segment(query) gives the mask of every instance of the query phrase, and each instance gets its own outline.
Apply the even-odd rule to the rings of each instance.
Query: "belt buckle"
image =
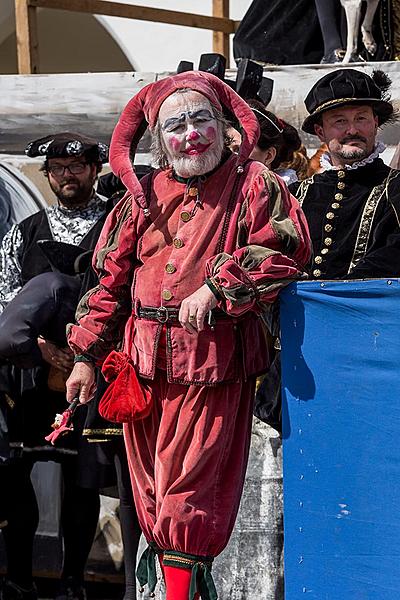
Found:
[[[168,322],[169,316],[167,307],[162,306],[157,309],[156,316],[157,320],[161,323],[164,324]]]

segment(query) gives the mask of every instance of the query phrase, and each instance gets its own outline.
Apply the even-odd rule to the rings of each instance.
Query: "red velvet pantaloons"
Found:
[[[250,381],[214,386],[188,386],[167,383],[166,371],[157,370],[154,381],[148,382],[152,390],[154,405],[151,413],[146,419],[123,425],[135,501],[141,528],[148,542],[155,542],[160,549],[176,551],[201,556],[216,557],[226,546],[233,528],[239,505],[246,470],[250,440],[252,412],[255,384],[254,377]]]

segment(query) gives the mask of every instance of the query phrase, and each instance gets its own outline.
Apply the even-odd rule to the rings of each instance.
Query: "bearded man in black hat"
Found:
[[[93,243],[90,233],[94,225],[105,212],[105,199],[95,194],[94,186],[97,176],[108,156],[107,146],[84,136],[72,133],[61,133],[45,137],[30,143],[24,152],[30,157],[41,156],[45,158],[42,170],[57,200],[55,205],[39,212],[11,228],[4,238],[0,252],[0,313],[16,295],[24,284],[38,274],[51,270],[49,262],[35,242],[43,239],[64,242],[90,249]]]
[[[313,278],[330,279],[355,279],[400,276],[400,171],[389,169],[379,157],[385,146],[376,140],[378,128],[397,119],[388,92],[391,82],[383,71],[376,71],[370,76],[363,72],[352,69],[340,69],[332,72],[320,79],[310,91],[305,101],[309,115],[303,123],[303,130],[318,137],[320,141],[327,144],[328,152],[321,157],[321,164],[325,171],[290,187],[291,191],[297,196],[307,217],[314,251],[314,257],[311,272]]]
[[[3,530],[8,562],[7,577],[3,584],[0,596],[4,600],[37,600],[37,594],[32,578],[32,559],[33,541],[38,522],[38,507],[30,476],[35,461],[54,460],[61,463],[64,479],[64,496],[61,519],[64,539],[64,566],[58,600],[84,600],[83,571],[95,533],[99,510],[99,496],[97,486],[90,483],[82,470],[78,468],[77,445],[83,443],[82,439],[71,433],[59,447],[46,446],[44,440],[56,412],[61,413],[65,407],[65,394],[50,375],[58,370],[67,376],[72,366],[71,352],[67,349],[64,332],[64,344],[40,338],[38,342],[39,368],[18,372],[24,374],[17,386],[10,382],[11,395],[8,419],[11,451],[9,463],[1,468],[3,494],[7,494],[6,513],[7,525]],[[68,277],[52,271],[56,243],[64,243],[62,253],[71,251],[74,256],[93,248],[99,234],[99,226],[106,212],[106,199],[95,192],[94,185],[103,163],[109,158],[107,146],[83,135],[67,132],[45,137],[30,143],[25,152],[30,157],[42,156],[45,160],[42,169],[56,198],[56,203],[13,226],[4,238],[0,250],[0,310],[5,316],[12,300],[22,298],[26,288],[40,281],[42,297],[62,294],[58,299],[61,311],[68,308],[67,291],[77,301],[81,281],[79,277]],[[40,244],[44,239],[50,246],[50,253]],[[4,326],[0,331],[1,335],[6,335]],[[35,365],[37,357],[31,357]],[[36,289],[30,297],[35,298]]]

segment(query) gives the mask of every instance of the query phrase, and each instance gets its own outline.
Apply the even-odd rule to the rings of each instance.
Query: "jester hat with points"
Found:
[[[242,141],[237,158],[237,169],[241,170],[258,140],[259,134],[259,122],[245,101],[227,85],[217,77],[208,72],[188,71],[159,80],[144,87],[129,101],[122,113],[113,133],[110,148],[110,164],[113,171],[122,181],[129,192],[134,196],[137,203],[142,206],[146,204],[143,190],[136,176],[133,165],[134,155],[141,137],[148,126],[153,129],[156,124],[160,108],[165,99],[180,89],[188,89],[198,92],[208,99],[212,106],[224,113],[228,120],[237,120],[241,128]]]

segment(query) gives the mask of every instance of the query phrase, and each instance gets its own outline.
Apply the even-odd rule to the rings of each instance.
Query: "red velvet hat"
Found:
[[[146,86],[130,100],[122,113],[113,133],[110,146],[110,164],[113,171],[122,181],[125,186],[135,198],[139,205],[145,205],[145,200],[142,188],[136,176],[133,166],[133,158],[138,144],[148,125],[152,128],[155,126],[161,105],[170,95],[180,89],[187,88],[200,93],[207,98],[214,107],[221,111],[230,114],[237,119],[242,129],[242,142],[237,159],[238,168],[247,160],[259,137],[259,128],[258,121],[245,101],[227,85],[217,77],[208,72],[192,71],[168,77]]]

